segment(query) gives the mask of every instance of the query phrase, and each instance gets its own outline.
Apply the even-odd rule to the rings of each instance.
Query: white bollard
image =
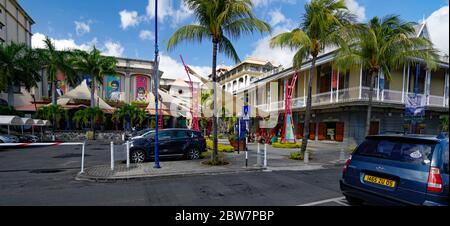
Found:
[[[81,166],[81,170],[80,174],[84,173],[84,166],[85,150],[85,141],[82,146],[82,153]]]
[[[125,135],[126,134],[122,133],[122,141],[125,141]]]
[[[304,163],[307,164],[309,163],[309,152],[307,151],[305,151],[304,158]]]
[[[264,144],[264,167],[267,167],[267,144]]]
[[[113,172],[114,168],[114,142],[111,142],[111,169]]]
[[[341,148],[340,156],[339,160],[342,162],[345,162],[346,160],[345,155],[344,148]]]
[[[257,146],[257,166],[260,167],[261,167],[261,153],[260,148],[260,144],[258,141]]]
[[[127,158],[126,158],[127,160],[126,165],[127,163],[127,168],[129,168],[130,164],[130,159],[129,155],[130,155],[129,149],[130,145],[129,147],[129,141],[127,141],[126,144],[126,152]]]
[[[52,135],[52,141],[53,141],[57,140],[55,139],[55,135]]]

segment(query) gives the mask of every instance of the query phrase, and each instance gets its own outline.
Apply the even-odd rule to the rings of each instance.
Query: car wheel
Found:
[[[200,158],[200,154],[201,155],[199,150],[197,148],[193,148],[189,150],[188,153],[187,158],[191,160],[195,160]]]
[[[145,159],[146,159],[146,155],[144,151],[140,150],[133,150],[130,154],[130,162],[135,163],[144,163]]]
[[[359,199],[349,196],[345,196],[345,197],[347,201],[350,205],[355,206],[362,205],[363,201]]]

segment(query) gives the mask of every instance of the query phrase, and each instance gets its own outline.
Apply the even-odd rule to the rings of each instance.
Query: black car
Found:
[[[164,129],[159,131],[159,153],[161,157],[182,157],[193,160],[201,158],[201,153],[206,151],[206,141],[201,132],[185,129]],[[130,161],[133,163],[142,163],[154,158],[155,132],[150,132],[139,138],[132,140],[130,144]]]

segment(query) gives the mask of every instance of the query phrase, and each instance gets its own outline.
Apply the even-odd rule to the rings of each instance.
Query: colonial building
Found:
[[[317,67],[312,78],[312,117],[310,123],[310,139],[315,140],[326,140],[342,142],[359,142],[364,138],[370,81],[369,74],[356,64],[352,69],[345,71],[339,71],[335,64],[335,51],[331,51],[320,56],[317,61]],[[405,114],[405,106],[407,95],[413,93],[417,87],[418,95],[423,97],[426,110],[425,116],[419,120],[415,133],[437,134],[440,129],[440,116],[449,113],[449,66],[448,57],[443,57],[438,64],[438,69],[433,71],[427,68],[423,62],[419,66],[418,83],[415,82],[417,65],[406,65],[398,70],[391,71],[392,78],[383,80],[381,76],[377,76],[373,99],[373,106],[370,133],[375,134],[386,132],[403,132],[410,129],[411,121]],[[290,81],[294,73],[292,67],[279,72],[264,76],[253,82],[248,88],[238,91],[237,95],[248,96],[250,104],[258,108],[272,113],[273,120],[278,121],[278,127],[283,123],[282,118],[285,110],[284,89],[285,81]],[[294,128],[297,138],[302,138],[307,92],[307,77],[312,63],[308,60],[301,67],[295,87],[293,103],[293,110]],[[428,36],[427,25],[423,24],[417,28],[417,36]],[[256,124],[257,127],[267,123]]]
[[[267,61],[251,57],[249,57],[243,61],[232,68],[228,68],[224,66],[219,67],[217,71],[217,81],[221,86],[224,91],[231,93],[235,93],[239,90],[246,89],[251,83],[255,81],[264,74],[276,70],[280,70],[282,66],[276,66],[269,61]]]
[[[0,0],[0,44],[13,42],[25,44],[31,48],[32,25],[35,23],[31,17],[27,13],[18,3],[16,0]],[[14,95],[15,105],[18,106],[25,103],[29,103],[32,99],[31,95],[33,91],[30,93],[26,91],[23,87],[18,86],[14,88]],[[7,100],[7,94],[1,91],[0,92],[0,99]]]

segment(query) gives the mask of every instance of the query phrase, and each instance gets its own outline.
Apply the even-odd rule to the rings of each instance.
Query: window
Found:
[[[160,132],[159,135],[159,140],[170,140],[172,133],[171,131],[162,131],[164,132]]]
[[[179,89],[178,92],[178,94],[181,94],[179,95],[183,94],[183,90],[181,89]]]
[[[425,85],[426,71],[425,66],[421,65],[420,66],[418,80],[417,92],[420,93],[424,93]],[[416,90],[415,91],[416,85],[416,79],[417,69],[417,65],[411,65],[410,70],[410,78],[409,91],[410,93],[414,93]]]
[[[187,138],[188,136],[187,132],[185,131],[174,131],[174,137],[177,138]]]
[[[406,141],[391,139],[393,140],[383,139],[384,140],[369,139],[364,142],[358,149],[355,154],[365,156],[391,160],[405,162],[415,164],[430,164],[431,162],[433,151],[436,144],[434,143],[429,143],[421,142],[413,140],[406,140]]]

